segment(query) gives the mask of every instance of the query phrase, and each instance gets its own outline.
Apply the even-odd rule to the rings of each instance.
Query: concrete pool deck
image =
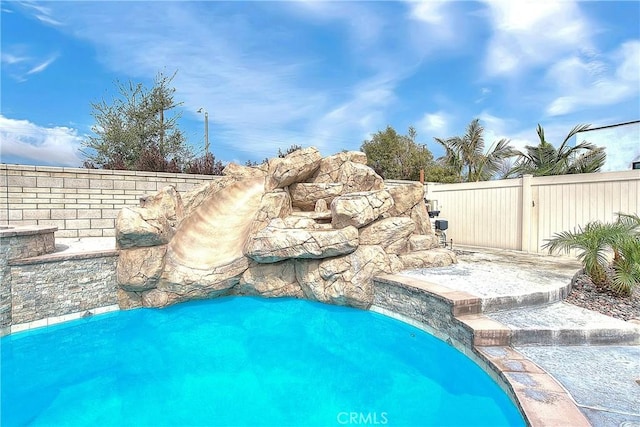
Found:
[[[477,314],[457,316],[459,320],[473,328],[477,347],[481,354],[493,356],[506,376],[525,386],[535,377],[537,366],[557,380],[593,426],[640,426],[640,323],[623,321],[562,302],[569,291],[572,279],[582,266],[573,258],[480,248],[460,247],[457,265],[401,272],[401,276],[426,282],[439,293],[438,286],[477,297]],[[510,355],[510,361],[500,362],[505,347],[511,347],[535,365],[529,366]],[[483,336],[500,341],[498,346],[482,345]],[[571,420],[560,420],[559,425],[572,425]],[[537,389],[533,387],[525,391],[529,394]],[[530,373],[526,378],[522,371]]]
[[[479,248],[457,247],[459,263],[453,266],[407,271],[394,276],[436,294],[454,296],[466,295],[461,306],[456,307],[461,314],[457,318],[474,331],[474,343],[481,356],[491,361],[511,383],[516,392],[536,396],[539,385],[552,390],[548,396],[558,400],[555,409],[575,405],[593,426],[640,426],[640,324],[618,320],[562,302],[569,291],[572,279],[581,266],[572,258]],[[115,249],[115,238],[56,238],[56,253],[72,253],[110,250]],[[540,418],[528,419],[534,425],[574,425],[572,418],[564,418],[561,413],[552,416],[542,413]],[[534,400],[528,411],[545,411],[545,407]],[[546,372],[559,382],[551,384],[541,374]]]

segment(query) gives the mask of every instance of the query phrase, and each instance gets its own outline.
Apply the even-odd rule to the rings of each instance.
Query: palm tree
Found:
[[[617,221],[627,228],[629,232],[622,235],[614,248],[614,259],[613,263],[614,275],[612,282],[612,288],[617,292],[623,294],[630,295],[634,286],[640,283],[640,217],[636,214],[628,214],[618,213],[618,217]]]
[[[614,291],[624,295],[631,295],[633,288],[640,283],[640,241],[636,238],[625,238],[617,245],[618,259],[613,262],[614,273],[611,286]]]
[[[443,164],[457,172],[461,180],[469,182],[487,180],[493,177],[501,168],[503,161],[507,158],[515,155],[516,153],[509,144],[508,139],[502,139],[496,142],[485,152],[485,146],[483,134],[484,129],[480,124],[479,119],[474,119],[469,124],[464,135],[445,139],[433,138],[445,148],[445,155],[439,159]]]
[[[536,130],[540,141],[538,146],[525,146],[525,152],[515,151],[519,158],[510,172],[511,176],[520,176],[526,174],[531,174],[535,176],[541,176],[586,173],[599,172],[606,160],[606,154],[603,147],[597,147],[593,144],[585,141],[572,147],[568,145],[569,140],[576,134],[589,128],[590,124],[577,125],[570,131],[558,149],[546,141],[543,128],[539,123]]]
[[[457,181],[460,182],[462,181],[463,171],[464,167],[464,163],[458,152],[448,145],[448,140],[443,140],[439,138],[434,138],[437,142],[441,144],[445,149],[445,155],[437,159],[444,167],[452,171],[458,177]]]
[[[586,272],[590,277],[597,288],[603,291],[609,288],[621,294],[630,295],[634,286],[640,282],[640,242],[639,238],[640,220],[636,215],[630,215],[618,214],[618,220],[614,223],[589,222],[582,230],[581,226],[574,232],[566,231],[555,234],[543,247],[551,253],[558,250],[563,250],[567,252],[574,249],[580,251],[577,256],[581,261]],[[606,268],[609,264],[606,256],[612,252],[614,254],[612,265],[614,272],[610,280],[607,274]]]

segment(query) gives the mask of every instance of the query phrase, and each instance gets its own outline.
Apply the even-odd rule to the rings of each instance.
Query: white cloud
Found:
[[[523,70],[535,66],[543,66],[554,62],[568,53],[581,49],[591,48],[591,23],[582,15],[575,1],[547,1],[541,2],[504,0],[486,1],[493,33],[489,42],[485,62],[485,70],[489,76],[514,76]]]
[[[44,165],[55,165],[79,167],[82,163],[79,153],[79,149],[82,139],[74,128],[62,127],[42,127],[26,120],[18,120],[5,117],[0,114],[0,139],[2,143],[0,147],[0,156],[3,162],[13,161]]]
[[[57,26],[63,26],[62,22],[57,20],[52,17],[52,10],[48,7],[43,6],[42,3],[31,1],[21,1],[15,3],[20,6],[21,6],[25,9],[37,19],[46,24]]]
[[[416,125],[417,134],[422,134],[426,137],[430,138],[433,137],[446,138],[450,136],[450,123],[451,119],[450,115],[442,111],[438,111],[433,113],[425,113],[423,117],[418,122]]]
[[[29,58],[24,56],[20,56],[10,53],[6,52],[2,52],[0,56],[0,59],[2,63],[9,65],[17,64],[29,60]]]
[[[587,58],[572,56],[555,64],[547,74],[547,79],[555,86],[556,96],[546,108],[546,113],[551,116],[563,115],[586,108],[612,105],[636,96],[640,93],[640,41],[634,40],[625,43],[609,57],[595,54]]]
[[[56,60],[58,56],[54,55],[49,58],[35,66],[30,69],[26,74],[29,75],[35,74],[39,73],[43,71],[48,67]]]
[[[59,56],[57,53],[48,55],[46,59],[43,60],[41,55],[33,53],[33,47],[20,44],[12,46],[3,46],[3,50],[0,59],[5,72],[14,79],[20,82],[26,81],[28,76],[42,72],[52,64]]]
[[[328,111],[313,122],[309,128],[308,133],[312,139],[305,142],[325,149],[327,154],[338,152],[342,148],[359,149],[363,139],[355,139],[366,135],[364,139],[369,138],[372,131],[386,125],[383,112],[386,106],[395,101],[395,95],[392,87],[389,83],[379,82],[373,79],[355,87],[347,99]],[[354,135],[354,140],[344,140],[344,129],[350,129]]]
[[[55,26],[59,26],[63,25],[63,23],[54,19],[47,15],[41,14],[35,14],[35,17],[42,22],[48,24]]]
[[[625,81],[632,83],[640,83],[640,40],[632,40],[623,44],[614,55],[615,60],[619,61],[619,65],[616,71],[616,76]]]
[[[477,104],[484,102],[489,96],[491,94],[492,90],[486,87],[482,87],[480,91],[480,95],[474,102]]]
[[[427,54],[438,50],[450,53],[456,49],[464,40],[474,25],[472,14],[461,13],[457,8],[456,2],[446,1],[415,1],[411,0],[404,3],[409,7],[408,19],[411,19],[402,25],[408,26],[411,44],[414,50]]]
[[[512,147],[518,150],[523,150],[526,145],[535,145],[535,128],[531,129],[522,129],[516,121],[512,119],[497,117],[486,111],[482,111],[478,116],[481,124],[485,130],[484,133],[485,147],[488,149],[493,143],[502,139],[508,139]]]
[[[377,15],[368,7],[358,2],[324,1],[294,1],[286,5],[286,10],[303,20],[311,23],[330,24],[336,22],[341,23],[341,29],[348,37],[347,41],[357,50],[373,47],[382,35],[386,26],[385,19]]]
[[[446,24],[447,17],[445,11],[446,3],[443,1],[419,1],[410,3],[411,9],[411,16],[415,19],[417,19],[433,25],[439,25]]]
[[[208,111],[211,127],[216,129],[217,141],[211,138],[212,148],[217,143],[256,155],[271,155],[286,144],[316,144],[330,152],[359,147],[361,135],[384,124],[386,107],[395,101],[395,89],[399,81],[411,74],[421,59],[421,53],[413,53],[396,31],[384,33],[384,18],[379,9],[367,10],[360,3],[314,4],[283,3],[269,12],[287,14],[290,9],[296,10],[299,18],[338,28],[352,42],[338,47],[351,57],[353,70],[331,70],[323,53],[308,48],[313,39],[291,39],[291,34],[281,28],[260,26],[242,14],[234,15],[233,19],[219,19],[218,10],[230,6],[223,4],[204,8],[198,3],[159,3],[157,8],[150,8],[144,3],[126,3],[127,13],[122,15],[122,3],[91,3],[87,5],[83,3],[54,3],[73,35],[92,43],[109,69],[134,79],[150,77],[168,64],[175,64],[179,71],[173,83],[177,90],[176,97],[184,102],[185,109],[193,113],[202,106]],[[319,69],[338,74],[344,86],[338,87],[330,77],[319,74]],[[121,22],[117,32],[113,30],[114,15]],[[377,44],[378,37],[385,37],[384,47]],[[301,37],[314,37],[310,30]]]

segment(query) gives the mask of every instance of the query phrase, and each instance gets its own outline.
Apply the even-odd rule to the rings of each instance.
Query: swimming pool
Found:
[[[525,425],[515,406],[489,376],[463,354],[439,340],[411,326],[376,313],[294,299],[265,299],[245,297],[231,297],[214,300],[185,303],[162,309],[144,309],[116,312],[7,336],[0,339],[2,368],[1,385],[2,411],[0,421],[3,426],[24,425],[443,425]]]

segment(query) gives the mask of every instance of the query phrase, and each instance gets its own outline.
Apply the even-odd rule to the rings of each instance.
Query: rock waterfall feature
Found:
[[[366,156],[360,152],[344,152],[323,158],[315,147],[297,150],[283,158],[272,159],[255,168],[231,164],[225,168],[224,176],[181,195],[171,185],[142,200],[139,207],[123,208],[116,221],[116,242],[120,252],[117,274],[120,308],[161,307],[183,301],[229,295],[259,295],[267,297],[293,297],[369,309],[373,298],[372,277],[385,273],[394,273],[404,269],[446,265],[456,262],[455,255],[446,249],[441,249],[430,225],[420,182],[386,189],[382,178],[366,165]]]

